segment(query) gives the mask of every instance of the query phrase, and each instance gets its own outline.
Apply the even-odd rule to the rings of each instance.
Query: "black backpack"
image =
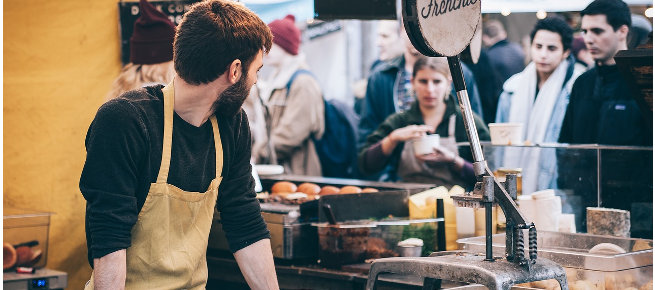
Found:
[[[357,137],[356,130],[359,118],[355,112],[351,107],[340,101],[336,100],[324,100],[325,131],[321,139],[316,139],[312,134],[312,139],[314,143],[321,165],[323,176],[327,177],[346,178],[353,178],[355,174],[357,154],[356,145]],[[287,97],[292,83],[297,76],[301,74],[308,74],[316,79],[314,75],[309,71],[301,69],[294,72],[286,86]]]

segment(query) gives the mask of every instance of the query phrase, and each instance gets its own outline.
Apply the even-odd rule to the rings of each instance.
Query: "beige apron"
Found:
[[[404,148],[402,152],[399,162],[397,174],[403,182],[429,183],[438,185],[442,185],[450,187],[456,184],[460,185],[464,184],[459,175],[452,172],[450,168],[451,164],[444,164],[428,165],[424,162],[416,158],[413,147],[410,142],[405,142]],[[459,156],[459,154],[455,138],[455,131],[456,115],[452,114],[449,119],[448,128],[448,136],[441,136],[440,141],[440,146],[449,150]]]
[[[164,97],[164,131],[162,161],[156,183],[151,184],[147,197],[132,231],[131,245],[126,252],[126,289],[204,289],[208,278],[206,255],[207,244],[219,187],[222,179],[221,174],[223,167],[223,150],[216,118],[213,114],[210,119],[212,125],[216,152],[216,176],[205,193],[187,192],[167,183],[171,154],[173,119],[174,91],[172,82],[163,89]],[[85,289],[93,289],[94,281],[93,274]]]

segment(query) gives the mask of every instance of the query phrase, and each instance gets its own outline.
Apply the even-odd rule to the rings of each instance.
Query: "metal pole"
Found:
[[[485,210],[485,231],[486,253],[485,261],[493,261],[492,234],[492,207],[494,200],[495,181],[493,176],[484,176],[482,181],[483,199],[484,206]]]
[[[474,166],[475,174],[479,176],[485,173],[484,170],[485,164],[480,142],[471,107],[461,67],[460,59],[459,55],[451,57],[447,57],[455,89],[457,93],[461,111],[463,116],[464,124],[470,141],[470,145],[475,163]]]

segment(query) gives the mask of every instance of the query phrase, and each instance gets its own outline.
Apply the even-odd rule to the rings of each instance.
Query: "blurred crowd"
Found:
[[[292,14],[269,23],[273,37],[273,48],[264,58],[264,66],[271,68],[272,73],[257,82],[243,107],[249,118],[253,138],[252,163],[282,165],[288,174],[354,178],[385,181],[423,182],[470,187],[475,181],[469,147],[457,147],[455,143],[468,141],[446,58],[426,58],[414,48],[408,38],[401,21],[379,21],[377,25],[378,59],[371,65],[367,80],[361,82],[355,90],[354,107],[325,100],[319,83],[300,48],[302,36]],[[510,41],[503,23],[497,20],[486,20],[481,23],[483,48],[477,62],[465,61],[462,67],[477,131],[481,140],[489,140],[488,123],[523,123],[522,139],[532,144],[553,143],[631,145],[652,146],[652,133],[614,59],[618,51],[634,48],[652,40],[652,25],[642,17],[631,15],[627,5],[619,0],[595,0],[582,11],[580,23],[573,24],[558,14],[539,20],[532,30],[528,49]],[[115,97],[125,90],[151,83],[169,83],[171,74],[171,57],[139,56],[139,43],[171,42],[170,25],[165,19],[139,19],[132,40],[132,62],[123,69],[110,95]],[[534,164],[535,156],[508,153],[504,157],[520,167],[551,172],[554,161],[544,165]],[[440,135],[440,146],[426,154],[415,152],[411,142],[431,133]],[[159,29],[160,33],[137,33],[143,29]],[[537,155],[536,160],[550,159]],[[543,182],[552,186],[552,179]]]

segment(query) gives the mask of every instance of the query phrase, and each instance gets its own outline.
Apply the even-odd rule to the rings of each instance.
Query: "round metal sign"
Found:
[[[462,52],[470,43],[480,22],[481,8],[481,0],[402,0],[403,21],[408,35],[411,42],[418,51],[427,56],[455,56]]]

